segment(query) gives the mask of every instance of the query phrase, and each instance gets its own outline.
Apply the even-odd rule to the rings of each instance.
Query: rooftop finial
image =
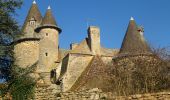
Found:
[[[52,9],[51,8],[49,4],[48,9]]]
[[[36,4],[36,1],[34,0],[33,3],[34,4]]]
[[[132,18],[131,16],[130,20],[134,20],[133,16]]]

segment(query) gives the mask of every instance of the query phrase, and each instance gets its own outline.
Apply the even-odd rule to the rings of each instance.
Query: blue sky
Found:
[[[87,35],[87,21],[91,25],[99,26],[101,30],[101,45],[108,48],[120,48],[123,38],[125,34],[130,17],[133,16],[136,21],[137,25],[141,25],[144,27],[145,31],[144,35],[149,44],[155,47],[166,47],[170,46],[170,0],[36,0],[38,6],[43,16],[49,4],[51,6],[52,10],[55,17],[59,26],[61,27],[63,31],[60,35],[59,40],[60,44],[60,48],[69,48],[69,44],[72,43],[81,42]],[[22,25],[29,9],[32,4],[33,0],[24,0],[23,6],[17,12],[18,16],[16,17],[20,25]]]

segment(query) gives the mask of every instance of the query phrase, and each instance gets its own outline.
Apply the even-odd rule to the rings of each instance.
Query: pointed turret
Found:
[[[37,5],[35,1],[33,1],[32,5],[29,11],[23,26],[22,29],[22,31],[26,38],[27,37],[33,37],[35,27],[36,28],[39,24],[40,26],[41,20],[42,22],[42,17]]]
[[[55,19],[52,14],[51,7],[49,6],[45,15],[42,22],[42,25],[53,25],[57,26]]]
[[[121,54],[134,54],[145,53],[149,53],[151,52],[150,49],[143,36],[143,30],[140,30],[143,28],[140,28],[137,26],[133,17],[131,17],[128,27],[128,28],[125,35],[120,51]]]
[[[43,19],[40,27],[35,30],[36,31],[38,32],[39,31],[43,28],[50,28],[50,27],[55,29],[60,32],[59,33],[62,31],[61,30],[58,26],[54,17],[53,16],[51,9],[51,8],[49,5],[45,15]]]

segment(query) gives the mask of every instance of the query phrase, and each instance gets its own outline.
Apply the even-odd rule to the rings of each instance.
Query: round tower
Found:
[[[31,6],[27,16],[24,23],[22,27],[22,29],[21,31],[23,35],[20,37],[14,40],[14,41],[11,45],[13,44],[14,46],[14,51],[13,49],[15,61],[14,64],[18,66],[18,67],[25,68],[31,67],[33,65],[38,62],[39,56],[39,38],[35,38],[34,35],[34,30],[37,26],[41,24],[42,18],[41,14],[37,5],[35,1],[34,1]]]
[[[35,32],[37,32],[37,37],[40,38],[39,47],[40,45],[39,53],[40,51],[39,58],[39,66],[37,70],[37,71],[42,72],[48,72],[53,68],[51,67],[55,67],[55,65],[58,60],[58,53],[59,49],[58,47],[59,41],[58,43],[59,35],[60,31],[61,33],[61,29],[58,27],[56,22],[52,14],[52,12],[50,6],[49,6],[45,15],[42,21],[42,22],[41,26],[35,29]]]

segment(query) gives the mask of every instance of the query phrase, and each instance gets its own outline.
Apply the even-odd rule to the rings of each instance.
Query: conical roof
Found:
[[[136,24],[134,19],[132,17],[129,23],[128,28],[125,35],[120,51],[120,53],[129,54],[134,54],[143,53],[147,53],[149,52],[150,54],[150,49],[143,36],[143,33],[142,35],[138,29],[138,26]]]
[[[37,23],[41,23],[42,20],[42,16],[35,1],[34,1],[29,11],[23,26],[22,30],[25,30],[28,22],[32,19],[30,18],[34,18],[35,19]]]
[[[51,7],[49,6],[43,19],[42,20],[41,26],[35,29],[36,32],[38,32],[43,28],[50,28],[48,27],[53,28],[59,31],[59,33],[62,31],[58,26],[54,17],[53,16],[51,9]]]
[[[55,19],[52,14],[52,12],[50,6],[49,6],[45,15],[42,22],[42,25],[53,25],[57,26]]]

